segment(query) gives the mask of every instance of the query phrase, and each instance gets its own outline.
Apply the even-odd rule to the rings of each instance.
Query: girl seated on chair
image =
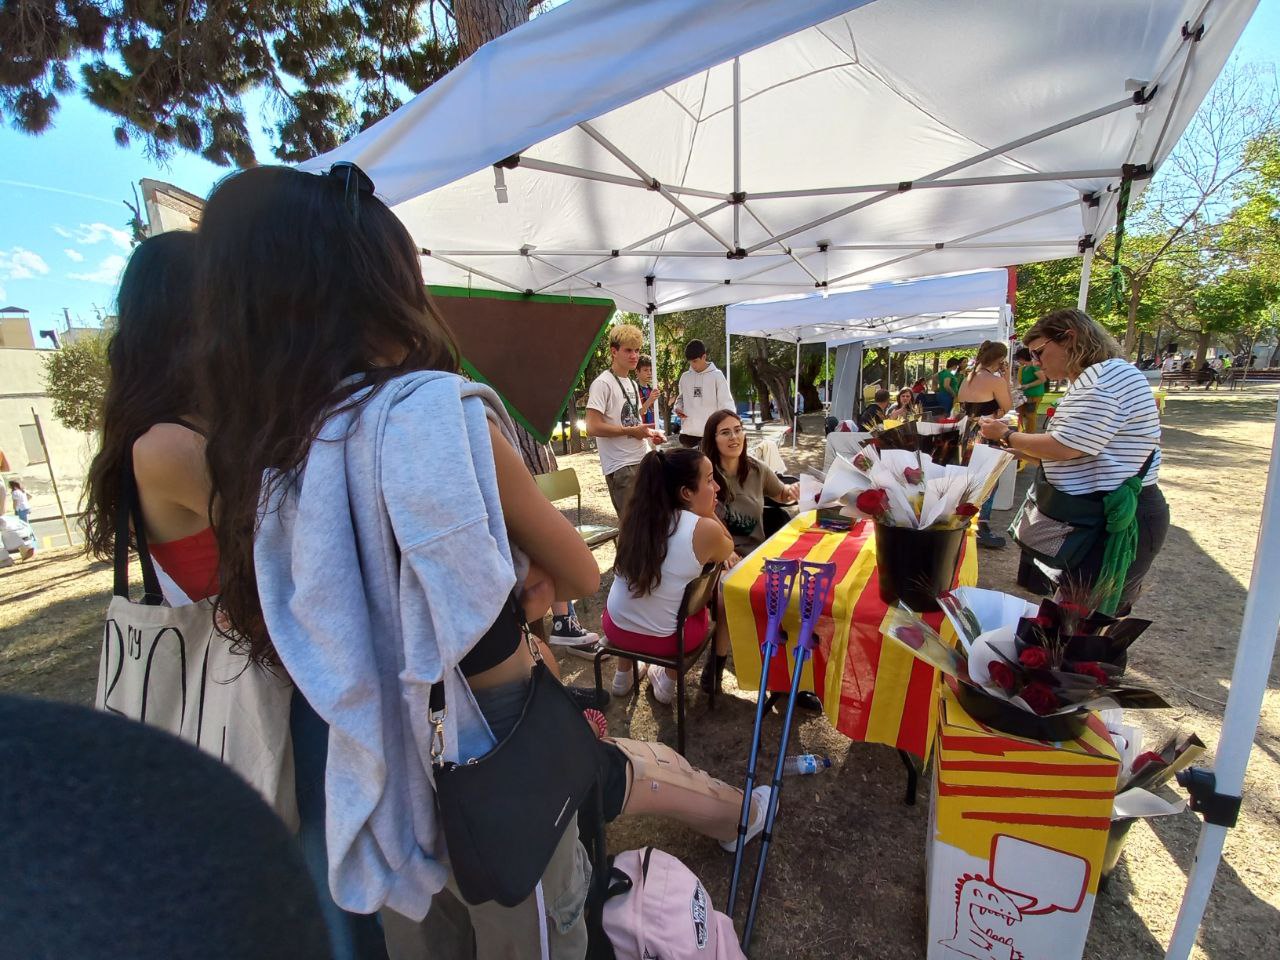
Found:
[[[706,565],[723,563],[734,554],[734,540],[725,526],[715,515],[718,488],[710,461],[696,448],[649,452],[641,462],[619,535],[614,579],[603,616],[603,629],[609,643],[635,652],[670,658],[677,651],[677,618],[687,585],[701,574]],[[703,643],[708,627],[708,612],[705,608],[688,614],[684,631],[685,650],[693,651]],[[660,703],[671,704],[676,691],[674,670],[648,669],[651,689]],[[613,694],[622,696],[632,689],[637,671],[629,662],[620,662],[611,687]]]

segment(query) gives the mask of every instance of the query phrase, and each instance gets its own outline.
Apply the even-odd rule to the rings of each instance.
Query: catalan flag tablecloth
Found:
[[[765,559],[777,557],[836,563],[836,583],[816,630],[821,640],[813,658],[806,664],[801,689],[814,691],[823,702],[825,715],[837,730],[854,740],[887,744],[926,759],[934,736],[938,686],[937,672],[893,643],[883,643],[882,622],[888,609],[879,597],[873,524],[860,522],[845,534],[817,528],[814,511],[799,515],[735,567],[723,581],[726,616],[733,648],[734,670],[741,689],[759,689],[761,662],[760,647],[767,624],[763,570]],[[956,585],[976,585],[977,553],[972,532],[965,540]],[[776,656],[769,675],[769,690],[789,691],[793,645],[788,641],[786,661]],[[794,638],[799,624],[799,590],[795,590],[782,626]],[[954,632],[940,612],[924,618],[954,643]]]

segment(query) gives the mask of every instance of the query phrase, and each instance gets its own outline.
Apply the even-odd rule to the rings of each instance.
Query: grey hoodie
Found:
[[[428,715],[429,686],[444,676],[447,704],[445,756],[458,762],[486,753],[494,742],[457,665],[491,625],[516,582],[527,574],[527,560],[510,548],[500,505],[488,423],[493,420],[513,439],[511,423],[493,391],[450,374],[423,371],[395,377],[358,408],[330,418],[292,482],[267,484],[254,551],[260,599],[273,644],[298,688],[330,728],[325,784],[330,887],[337,904],[351,911],[370,914],[385,905],[415,920],[423,918],[448,875],[435,815]]]
[[[684,412],[680,427],[682,434],[698,437],[702,435],[706,421],[718,409],[735,410],[735,405],[725,377],[710,361],[707,367],[700,373],[688,368],[680,377],[678,405]]]

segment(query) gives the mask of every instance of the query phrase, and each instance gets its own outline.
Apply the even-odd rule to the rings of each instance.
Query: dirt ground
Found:
[[[1218,739],[1250,573],[1277,401],[1274,388],[1231,393],[1175,393],[1167,403],[1161,484],[1173,508],[1173,529],[1135,612],[1156,622],[1131,653],[1130,670],[1162,690],[1174,708],[1135,714],[1155,739],[1179,726],[1195,731],[1213,751]],[[849,742],[820,719],[807,718],[794,732],[791,751],[831,755],[835,766],[817,777],[788,779],[752,954],[767,958],[868,957],[892,960],[924,956],[924,857],[928,802],[925,781],[916,807],[903,805],[903,770],[893,750]],[[82,703],[92,702],[102,613],[110,591],[110,568],[65,551],[51,551],[0,573],[0,689]],[[1269,955],[1280,936],[1280,675],[1273,666],[1246,785],[1240,824],[1230,836],[1195,956],[1210,960]],[[1198,835],[1198,818],[1187,813],[1136,825],[1110,888],[1098,898],[1086,958],[1161,958],[1171,933]],[[754,712],[754,692],[742,694],[727,673],[726,691],[712,715],[694,681],[689,710],[690,761],[733,783],[742,777]],[[678,855],[701,877],[717,906],[725,903],[731,859],[709,840],[659,819],[635,818],[610,827],[610,848],[616,851],[651,844]],[[608,711],[611,733],[675,743],[674,713],[654,701],[645,685],[641,694],[615,702]],[[560,458],[562,466],[575,466],[584,487],[584,521],[612,522],[613,515],[594,453]],[[1015,553],[981,553],[980,585],[1014,591]],[[612,575],[606,572],[600,593],[578,605],[584,623],[595,630]],[[821,465],[821,437],[802,435],[800,455],[787,461]],[[589,663],[565,657],[565,678],[590,683]],[[776,713],[766,725],[764,762],[776,742],[781,718]],[[603,571],[612,567],[612,550],[597,551]]]

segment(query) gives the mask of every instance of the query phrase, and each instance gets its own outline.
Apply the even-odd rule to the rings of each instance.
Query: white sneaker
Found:
[[[768,807],[772,790],[771,786],[763,785],[754,788],[752,792],[752,804],[744,846],[759,835],[763,830]],[[736,838],[720,842],[720,846],[727,852],[732,853],[736,851]]]
[[[669,676],[664,668],[656,667],[649,672],[650,687],[655,697],[663,705],[670,705],[675,698],[677,686],[676,681]]]
[[[630,693],[634,685],[645,676],[648,665],[642,662],[635,665],[634,669],[625,670],[621,669],[621,663],[627,661],[620,661],[611,682],[610,691],[613,696],[624,696]]]

